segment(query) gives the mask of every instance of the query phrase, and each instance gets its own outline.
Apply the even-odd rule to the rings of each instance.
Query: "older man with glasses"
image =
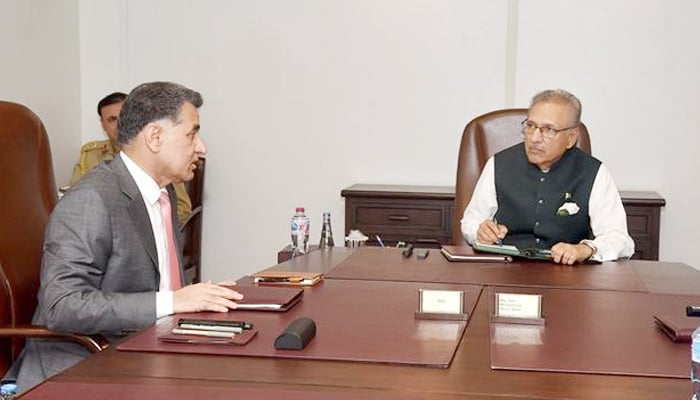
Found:
[[[598,160],[588,155],[576,147],[580,127],[581,103],[574,95],[563,90],[547,90],[534,96],[526,119],[522,123],[523,142],[497,153],[487,161],[461,222],[462,233],[469,243],[500,244],[514,245],[520,249],[550,249],[553,262],[565,264],[581,263],[587,260],[604,261],[630,257],[634,252],[634,243],[627,231],[626,216],[619,194],[608,169]]]

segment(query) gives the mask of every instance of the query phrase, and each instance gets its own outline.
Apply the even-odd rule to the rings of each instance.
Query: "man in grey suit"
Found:
[[[66,194],[53,211],[46,229],[38,303],[33,322],[57,331],[104,335],[111,343],[129,333],[154,323],[157,318],[174,313],[208,311],[225,312],[236,307],[235,301],[242,298],[241,294],[220,285],[205,283],[184,286],[180,245],[172,237],[172,226],[177,226],[175,207],[170,207],[170,229],[166,217],[161,217],[161,204],[169,197],[171,204],[177,204],[172,183],[192,180],[198,157],[206,153],[206,147],[199,135],[199,108],[202,104],[201,94],[180,85],[167,82],[155,82],[139,85],[127,97],[120,113],[118,127],[118,140],[122,150],[113,161],[101,164],[82,179]],[[28,342],[19,360],[11,369],[8,376],[16,375],[20,391],[25,391],[45,379],[73,365],[90,354],[85,348],[70,342],[34,339]],[[171,259],[177,258],[180,264],[171,264]]]

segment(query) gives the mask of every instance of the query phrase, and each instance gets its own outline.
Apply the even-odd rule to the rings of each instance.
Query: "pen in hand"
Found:
[[[497,245],[502,246],[503,244],[502,239],[499,237],[497,241]],[[498,222],[496,218],[494,216],[493,221],[496,226],[497,231],[498,229]]]

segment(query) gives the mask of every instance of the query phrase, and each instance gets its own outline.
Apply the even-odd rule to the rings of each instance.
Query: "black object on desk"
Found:
[[[274,345],[276,349],[289,350],[301,350],[314,338],[316,331],[316,323],[311,319],[304,316],[293,321],[276,339]]]
[[[416,258],[419,259],[425,259],[428,257],[429,253],[429,249],[420,249],[416,251]]]
[[[403,250],[402,249],[402,254],[403,258],[408,258],[412,255],[413,251],[413,246],[414,245],[410,244]]]

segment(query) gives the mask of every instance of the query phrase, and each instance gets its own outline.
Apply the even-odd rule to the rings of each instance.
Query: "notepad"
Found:
[[[275,270],[266,270],[253,275],[253,282],[256,283],[266,285],[293,286],[311,286],[315,285],[323,280],[323,274],[318,272],[283,271]]]
[[[236,301],[238,310],[273,311],[283,312],[288,310],[298,303],[303,297],[303,288],[280,287],[246,286],[230,286],[229,288],[242,294],[245,298]]]
[[[512,261],[512,257],[508,255],[488,254],[476,254],[472,248],[468,246],[452,246],[446,245],[441,247],[441,252],[449,262],[496,262],[507,263]]]

